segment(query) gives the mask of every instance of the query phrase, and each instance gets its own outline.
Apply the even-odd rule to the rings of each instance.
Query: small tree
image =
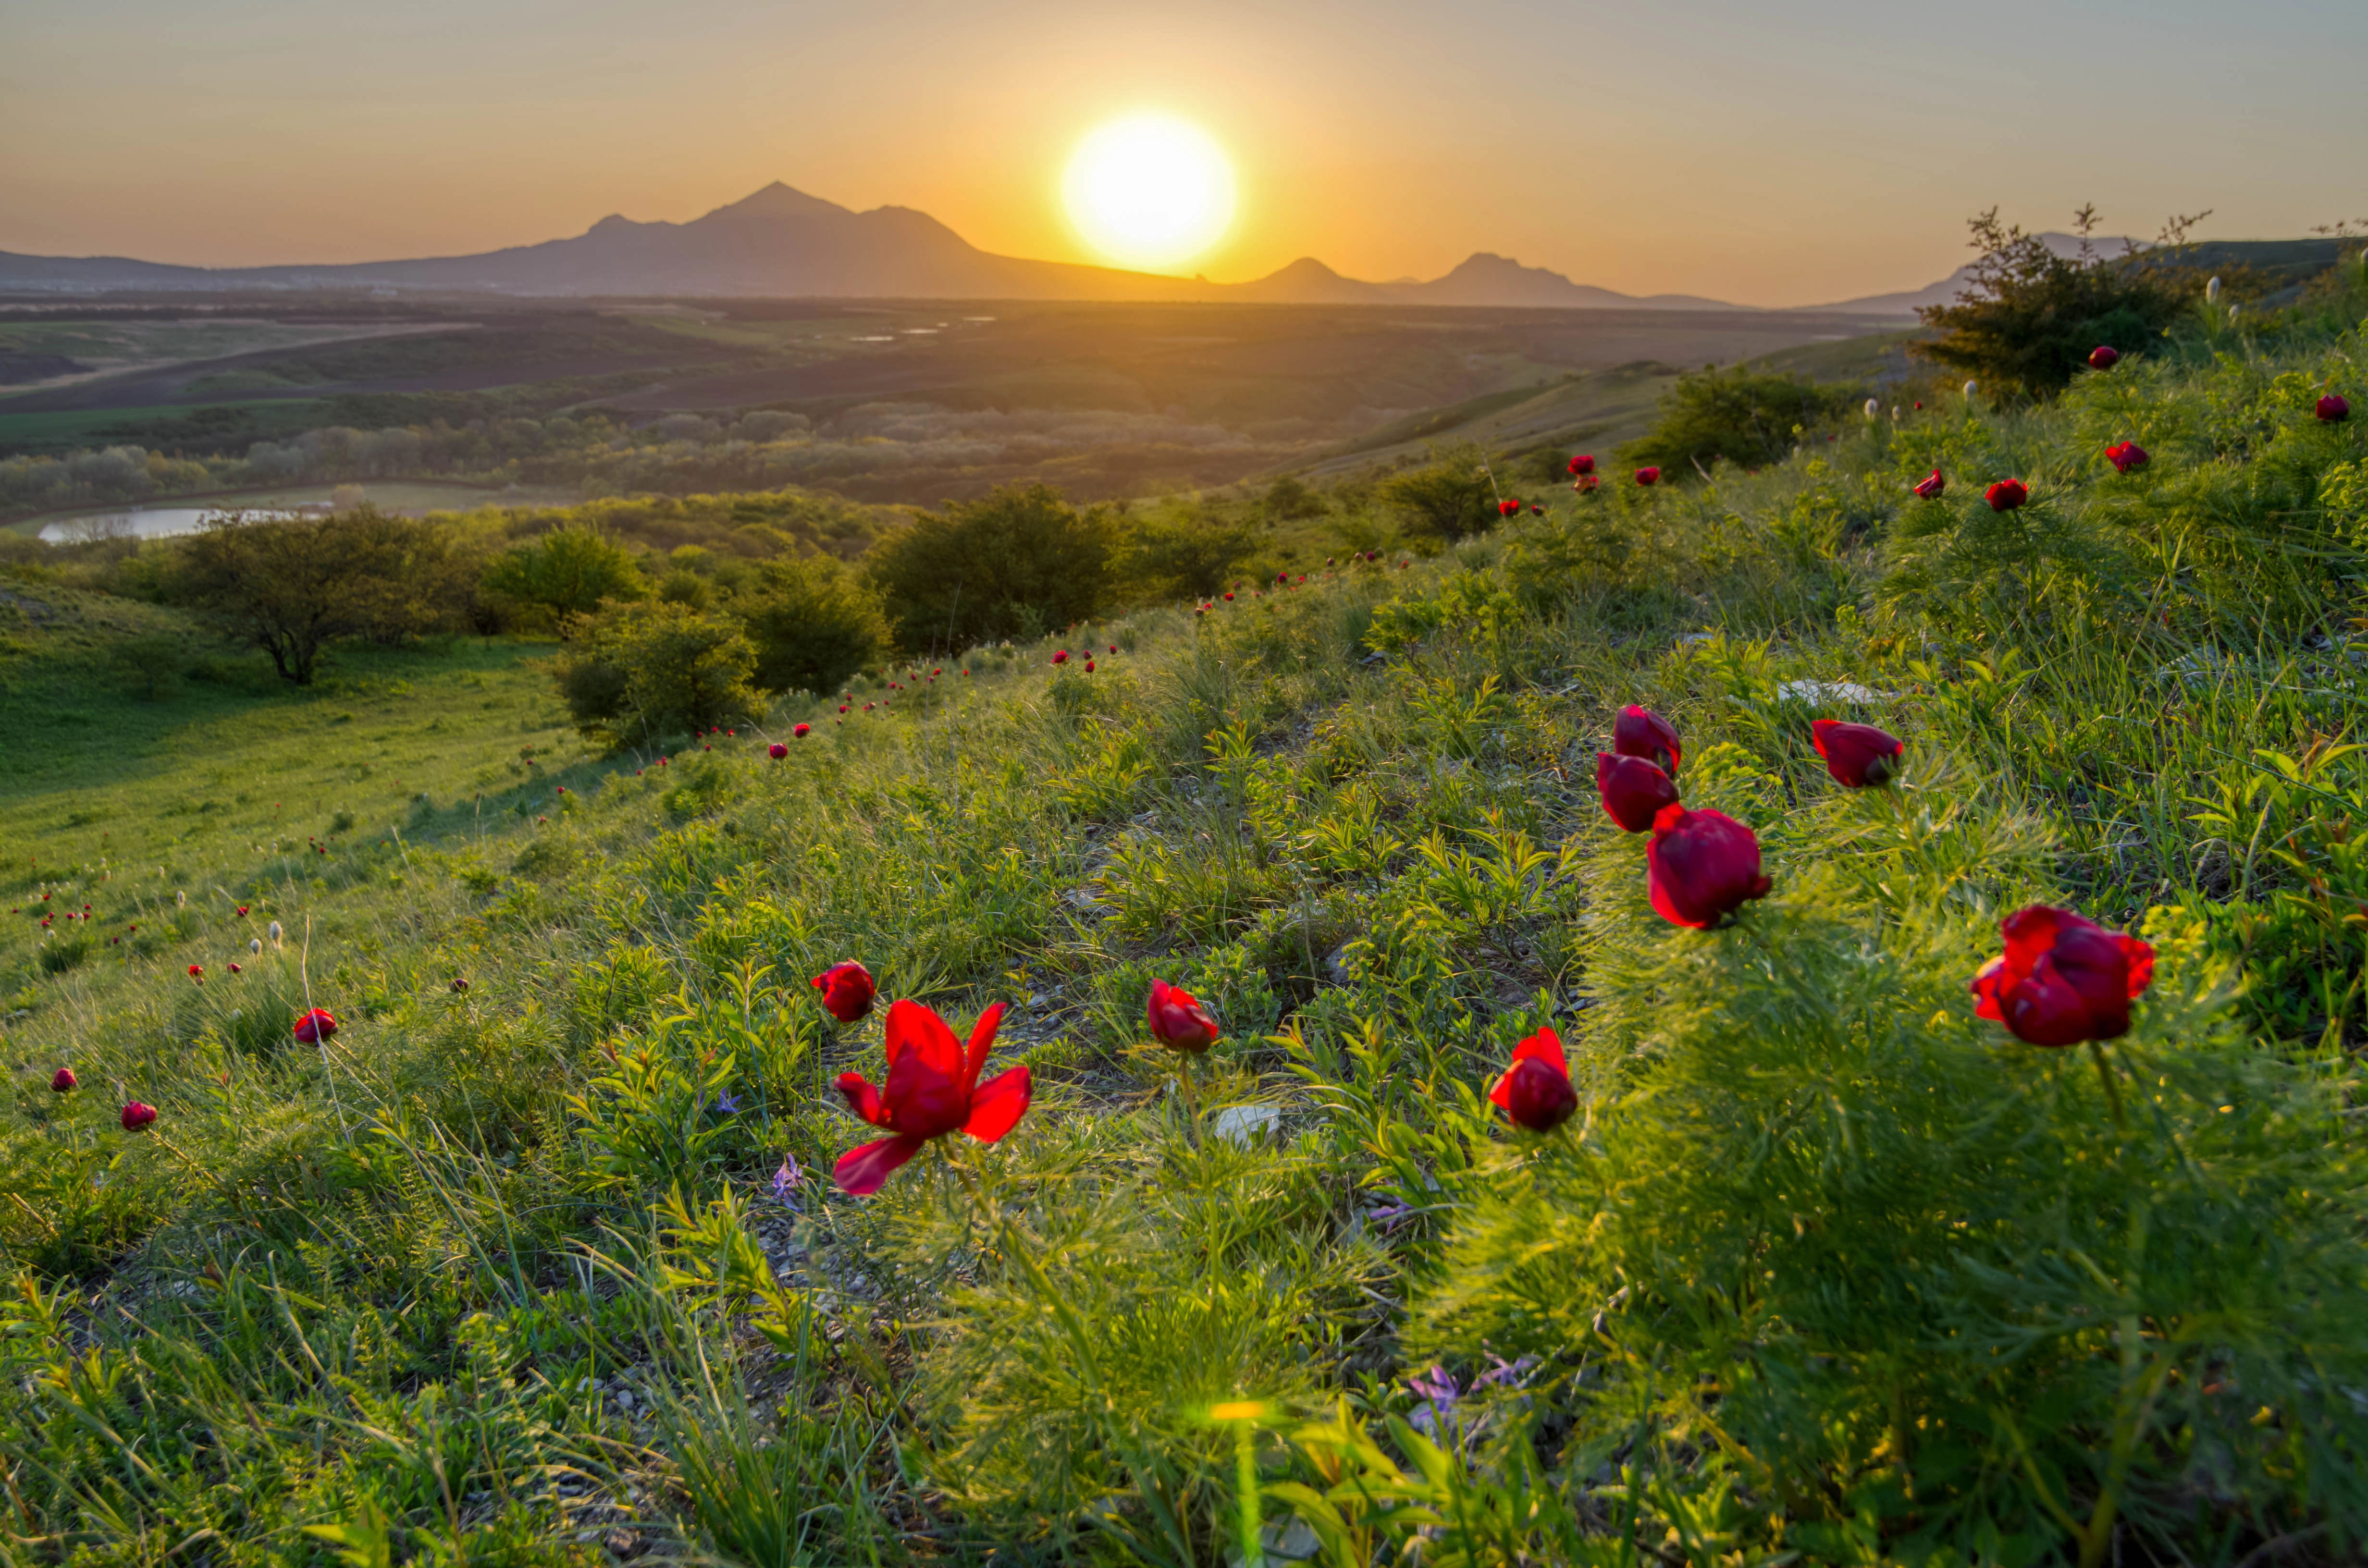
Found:
[[[561,662],[554,672],[561,693],[580,733],[617,746],[633,745],[748,720],[758,709],[758,697],[748,682],[757,653],[733,621],[666,602],[611,603],[589,622],[577,653]]]
[[[1285,476],[1277,480],[1265,494],[1263,506],[1269,516],[1280,520],[1299,520],[1322,516],[1329,509],[1326,498],[1294,476]]]
[[[234,514],[213,518],[185,542],[168,587],[172,597],[218,621],[234,640],[265,651],[282,677],[297,685],[311,685],[322,651],[336,638],[368,633],[391,640],[429,628],[450,615],[453,608],[439,596],[450,583],[434,565],[444,555],[433,524],[393,517],[368,507],[324,517],[254,520]]]
[[[1485,455],[1476,445],[1465,444],[1452,449],[1430,464],[1393,476],[1380,487],[1381,502],[1404,517],[1407,533],[1449,544],[1485,531],[1498,520],[1497,494],[1484,468]]]
[[[1813,426],[1836,414],[1858,393],[1853,389],[1822,386],[1795,375],[1761,372],[1738,365],[1723,370],[1713,366],[1683,375],[1660,399],[1656,425],[1647,435],[1621,448],[1620,459],[1624,465],[1660,467],[1674,479],[1721,460],[1752,470],[1781,460],[1791,450],[1795,427]]]
[[[1090,618],[1105,608],[1112,592],[1118,533],[1114,518],[1105,508],[1073,509],[1050,485],[1000,487],[981,498],[919,517],[911,528],[880,540],[870,555],[866,575],[881,594],[899,642],[908,648],[964,645],[1043,631]]]
[[[755,681],[765,689],[780,691],[800,688],[819,692],[840,685],[858,670],[884,657],[893,639],[879,597],[833,556],[818,556],[808,559],[770,561],[761,568],[756,587],[735,606],[744,619],[746,634],[756,651]]]
[[[1203,505],[1176,517],[1145,517],[1128,530],[1122,557],[1123,572],[1133,595],[1148,600],[1207,597],[1220,591],[1228,575],[1258,549],[1258,539],[1252,528],[1222,508]]]
[[[566,527],[503,552],[488,566],[482,584],[487,594],[507,606],[521,623],[541,630],[565,629],[574,618],[591,615],[604,600],[638,600],[649,590],[630,552],[604,535],[589,528]]]

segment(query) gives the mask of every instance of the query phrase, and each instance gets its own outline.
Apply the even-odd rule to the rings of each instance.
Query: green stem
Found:
[[[2108,1062],[2104,1046],[2100,1041],[2089,1040],[2088,1044],[2105,1092],[2117,1131],[2126,1136],[2127,1127],[2116,1080]]]
[[[1260,1543],[1260,1528],[1253,1422],[1244,1421],[1236,1424],[1237,1474],[1240,1540],[1244,1568],[1265,1568]]]

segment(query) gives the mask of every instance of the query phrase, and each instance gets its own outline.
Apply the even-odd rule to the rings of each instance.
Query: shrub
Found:
[[[561,694],[579,732],[620,748],[748,720],[758,709],[757,696],[749,684],[757,653],[731,620],[675,604],[658,603],[612,604],[588,623],[579,652],[558,665],[555,674]]]
[[[590,528],[564,527],[501,554],[488,567],[482,581],[484,591],[526,626],[538,630],[565,630],[572,618],[592,614],[603,601],[639,599],[648,589],[632,559],[622,547]]]
[[[1227,578],[1256,551],[1258,539],[1251,528],[1218,508],[1198,506],[1178,517],[1148,517],[1135,524],[1127,535],[1122,571],[1134,595],[1145,600],[1209,597],[1220,591]]]
[[[951,506],[943,514],[921,516],[911,528],[875,545],[867,566],[869,580],[879,589],[899,642],[908,648],[948,647],[1009,637],[1029,637],[1090,618],[1106,607],[1113,585],[1117,530],[1114,517],[1103,508],[1072,509],[1050,485],[1000,487],[980,499]]]
[[[1380,487],[1379,500],[1406,518],[1406,532],[1429,541],[1452,542],[1483,532],[1497,520],[1497,496],[1485,469],[1485,456],[1475,445],[1456,446],[1427,466],[1393,476]]]
[[[840,685],[860,669],[884,657],[892,639],[879,597],[834,557],[767,562],[749,596],[738,603],[746,635],[756,650],[755,684],[768,690],[825,690]]]
[[[1782,461],[1793,445],[1795,429],[1816,426],[1838,414],[1857,394],[1854,389],[1821,386],[1797,375],[1759,372],[1740,364],[1724,370],[1713,366],[1685,374],[1660,398],[1656,424],[1647,435],[1620,449],[1622,465],[1660,467],[1670,479],[1722,460],[1751,471]]]

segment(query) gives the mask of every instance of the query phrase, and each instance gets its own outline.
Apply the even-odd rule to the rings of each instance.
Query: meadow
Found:
[[[312,691],[277,690],[238,658],[170,694],[137,687],[141,639],[192,634],[166,610],[11,585],[0,949],[0,1240],[17,1281],[0,1315],[8,1562],[1060,1562],[2282,1563],[2355,1561],[2368,1520],[2368,1320],[2358,1051],[2368,1031],[2368,754],[2358,749],[2368,435],[2317,400],[2362,396],[2368,282],[2305,309],[2195,318],[2037,409],[1950,393],[1853,423],[1760,472],[1505,487],[1544,508],[1429,558],[1336,559],[1223,595],[874,674],[731,732],[604,757],[565,735],[535,643],[347,649]],[[1631,704],[1663,716],[1683,806],[1742,824],[1770,885],[1711,929],[1675,925],[1648,895],[1646,841],[1606,815],[1597,770]],[[2123,1032],[2051,1050],[1978,1015],[1972,987],[2016,910],[2069,908],[2151,946]],[[868,1197],[841,1191],[833,1168],[879,1131],[850,1116],[849,1072],[911,1104],[927,1028],[908,1003],[941,1013],[959,1040],[999,1006],[985,1075],[1027,1068],[1025,1114],[932,1141]],[[1520,1043],[1552,1030],[1567,1056],[1568,1119],[1532,1132],[1490,1101]],[[1905,744],[1888,779],[1850,786],[1813,744],[1816,719],[1873,723]],[[1222,1037],[1199,1054],[1155,1040],[1154,982],[1197,996]],[[842,1021],[812,979],[851,960],[877,979],[877,1007]]]

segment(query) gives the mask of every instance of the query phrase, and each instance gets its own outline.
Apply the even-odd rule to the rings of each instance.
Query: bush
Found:
[[[1105,508],[1073,509],[1052,486],[1038,484],[998,488],[982,498],[951,506],[944,514],[921,516],[910,528],[884,539],[871,552],[866,574],[880,592],[899,642],[907,648],[954,647],[1006,638],[1026,638],[1091,618],[1107,606],[1113,585],[1118,528]]]
[[[737,604],[756,653],[755,683],[767,690],[825,690],[838,687],[860,669],[884,657],[892,642],[888,623],[878,597],[834,557],[767,562],[749,596]]]
[[[1123,571],[1133,596],[1148,601],[1209,597],[1220,591],[1226,580],[1258,548],[1258,537],[1250,528],[1216,507],[1197,506],[1178,517],[1150,517],[1136,523],[1127,535]]]
[[[731,620],[671,603],[611,604],[587,624],[580,651],[559,665],[555,673],[560,691],[580,733],[615,746],[635,745],[749,720],[758,710],[758,696],[749,684],[757,653]]]
[[[634,600],[645,597],[648,588],[629,552],[592,528],[565,527],[498,555],[485,572],[483,589],[524,626],[544,631],[566,629],[572,618],[592,614],[604,600]]]
[[[2128,349],[2153,343],[2176,318],[2201,280],[2176,278],[2147,254],[2139,257],[2108,257],[2087,250],[2074,258],[2057,256],[2041,237],[1998,222],[1995,207],[1970,221],[1974,244],[1981,253],[1973,267],[1973,292],[1950,304],[1919,309],[1921,319],[1944,335],[1912,347],[1913,353],[1975,378],[1997,392],[2039,401],[2061,392],[2100,344]],[[2165,229],[2164,241],[2174,248],[2192,219],[2174,219]],[[2094,225],[2093,209],[2082,209],[2075,226],[2084,239]]]
[[[1456,447],[1428,466],[1393,476],[1380,487],[1379,500],[1406,517],[1407,532],[1418,539],[1451,543],[1485,531],[1497,520],[1497,495],[1484,467],[1485,458],[1479,448],[1469,444]]]
[[[1623,466],[1657,465],[1671,479],[1723,460],[1750,471],[1770,466],[1786,458],[1794,443],[1794,430],[1816,426],[1839,413],[1858,394],[1853,389],[1822,386],[1796,375],[1757,372],[1741,364],[1724,370],[1713,366],[1683,375],[1659,400],[1657,422],[1647,435],[1620,449]]]

